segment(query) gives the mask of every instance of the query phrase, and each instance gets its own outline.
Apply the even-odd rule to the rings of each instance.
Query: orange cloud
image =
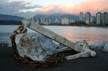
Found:
[[[89,12],[87,11],[94,13],[98,11],[102,11],[100,12],[104,11],[108,11],[108,1],[106,0],[87,0],[87,1],[77,4],[70,3],[66,4],[58,5],[50,5],[46,7],[39,10],[40,12],[45,13],[58,13],[56,12],[62,13],[66,13],[79,14],[79,12]]]
[[[54,12],[58,11],[60,6],[54,5],[48,5],[48,6],[43,8],[39,10],[40,12],[44,13],[48,14],[46,13]]]
[[[80,3],[77,7],[76,5],[76,8],[73,9],[77,12],[81,11],[85,12],[89,11],[93,13],[94,13],[98,11],[103,11],[108,10],[108,4],[107,0],[89,0],[85,2],[81,4]]]

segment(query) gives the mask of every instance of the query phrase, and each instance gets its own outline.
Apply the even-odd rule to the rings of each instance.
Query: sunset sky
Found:
[[[36,14],[44,13],[45,14],[60,13],[66,13],[75,14],[79,14],[81,12],[88,12],[88,11],[92,13],[93,14],[94,14],[99,11],[103,12],[106,11],[108,12],[108,0],[0,0],[0,13],[3,14],[16,15],[26,17],[30,17]]]

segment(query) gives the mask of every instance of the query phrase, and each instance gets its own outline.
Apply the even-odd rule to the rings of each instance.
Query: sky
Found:
[[[4,14],[15,15],[25,17],[31,17],[37,14],[47,14],[60,13],[64,13],[75,14],[79,14],[81,12],[92,12],[90,13],[94,14],[99,11],[101,12],[105,12],[104,11],[108,12],[108,0],[0,0],[0,14]]]

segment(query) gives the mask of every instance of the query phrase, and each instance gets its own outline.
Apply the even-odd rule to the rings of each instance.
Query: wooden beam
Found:
[[[73,49],[73,48],[75,44],[76,43],[73,43],[65,38],[47,29],[43,27],[38,24],[34,23],[36,22],[31,21],[28,27],[33,30],[40,33],[41,34],[47,36],[47,37],[56,41],[64,45]]]

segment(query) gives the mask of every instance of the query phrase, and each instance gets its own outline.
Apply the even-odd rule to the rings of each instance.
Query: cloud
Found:
[[[73,8],[73,10],[77,13],[80,11],[85,12],[90,11],[88,12],[96,13],[98,11],[102,11],[100,12],[104,11],[108,11],[108,1],[106,0],[89,0],[85,2],[81,4],[80,4]]]
[[[106,0],[87,0],[81,3],[77,4],[68,3],[60,5],[50,5],[46,7],[41,9],[40,11],[44,13],[50,13],[57,12],[62,13],[66,13],[79,14],[79,12],[89,12],[87,11],[94,13],[98,12],[99,11],[103,12],[104,11],[108,11],[108,1]]]
[[[25,16],[23,17],[27,16],[31,16],[35,14],[33,10],[37,11],[36,10],[36,9],[41,8],[43,7],[40,5],[38,5],[34,4],[36,5],[31,5],[31,3],[27,2],[21,2],[24,0],[20,1],[22,0],[11,0],[9,1],[3,0],[1,1],[0,2],[0,13],[3,14],[15,15],[20,16]],[[25,12],[26,12],[26,13],[25,14]],[[27,13],[28,13],[28,14],[27,15]]]
[[[58,13],[68,13],[75,14],[79,14],[79,12],[89,12],[87,11],[94,13],[98,12],[96,11],[102,11],[100,12],[107,11],[108,13],[108,0],[78,0],[76,3],[72,1],[69,2],[67,1],[59,4],[51,3],[51,5],[47,4],[49,5],[44,6],[44,3],[43,5],[40,1],[37,5],[36,0],[0,0],[0,13],[5,14],[15,15],[27,17],[31,17],[36,14],[43,13],[47,14]]]
[[[49,5],[46,7],[44,7],[38,10],[38,12],[48,14],[54,13],[58,13],[62,11],[61,10],[60,6],[56,5]],[[36,10],[36,12],[37,12],[37,11]]]

